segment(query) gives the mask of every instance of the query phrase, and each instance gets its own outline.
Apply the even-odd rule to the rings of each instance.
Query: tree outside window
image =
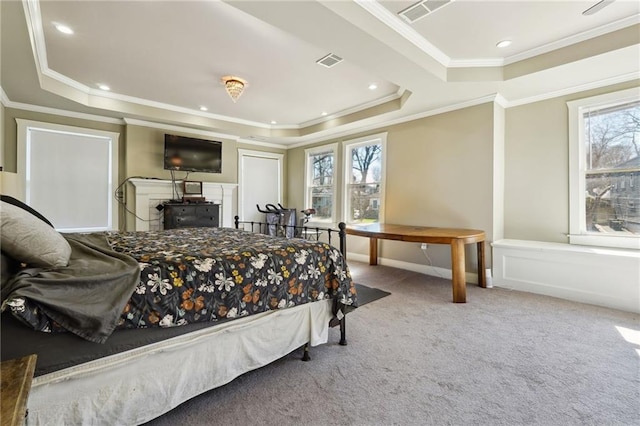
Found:
[[[637,87],[567,102],[569,114],[569,242],[573,244],[609,247],[640,249],[640,92]]]
[[[585,168],[585,225],[587,231],[609,234],[640,234],[640,100],[610,107],[588,110],[583,117],[586,149],[584,153],[586,157]]]
[[[333,188],[334,166],[334,156],[332,152],[317,154],[311,157],[312,170],[311,199],[311,206],[315,211],[315,217],[319,219],[327,219],[331,218],[333,206]]]
[[[337,144],[319,147],[306,150],[306,182],[305,209],[311,209],[315,210],[313,217],[314,221],[326,221],[333,222],[335,213],[335,168]]]
[[[363,142],[346,144],[346,176],[345,201],[346,221],[352,223],[381,222],[381,209],[383,205],[383,166],[384,144],[380,137],[375,137]]]

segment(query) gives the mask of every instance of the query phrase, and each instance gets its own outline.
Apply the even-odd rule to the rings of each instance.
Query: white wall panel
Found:
[[[640,251],[590,247],[565,244],[518,240],[501,240],[493,243],[494,275],[493,282],[494,286],[541,294],[634,312],[640,312]]]

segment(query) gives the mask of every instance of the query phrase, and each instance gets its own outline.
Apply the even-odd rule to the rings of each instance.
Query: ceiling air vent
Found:
[[[444,6],[453,0],[423,0],[403,10],[398,13],[403,19],[409,23],[413,23],[422,18],[428,14]]]
[[[342,58],[334,54],[331,53],[316,61],[317,64],[324,66],[328,68],[332,67],[337,64],[343,60]]]

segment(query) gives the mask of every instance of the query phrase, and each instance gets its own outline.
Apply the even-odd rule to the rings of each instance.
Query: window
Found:
[[[16,119],[18,127],[17,150],[18,174],[22,187],[20,191],[25,202],[48,218],[57,230],[65,232],[92,232],[118,229],[118,212],[114,204],[113,191],[117,183],[118,171],[118,133],[47,123]]]
[[[640,248],[640,215],[635,207],[640,201],[640,124],[640,93],[637,88],[569,102],[570,150],[570,243],[625,248]]]
[[[336,222],[336,205],[335,184],[337,153],[337,144],[332,144],[305,150],[306,189],[305,194],[305,209],[311,208],[315,210],[313,217],[313,221],[332,222]]]
[[[345,142],[345,155],[344,204],[344,220],[348,223],[384,222],[384,193],[385,171],[386,137],[385,133]]]

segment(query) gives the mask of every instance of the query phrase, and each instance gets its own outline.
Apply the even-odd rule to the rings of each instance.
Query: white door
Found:
[[[238,157],[239,161],[238,167],[239,201],[238,215],[241,221],[255,221],[264,222],[266,216],[257,210],[257,205],[264,209],[266,204],[275,204],[282,203],[283,183],[283,154],[278,154],[245,150],[240,149]]]

